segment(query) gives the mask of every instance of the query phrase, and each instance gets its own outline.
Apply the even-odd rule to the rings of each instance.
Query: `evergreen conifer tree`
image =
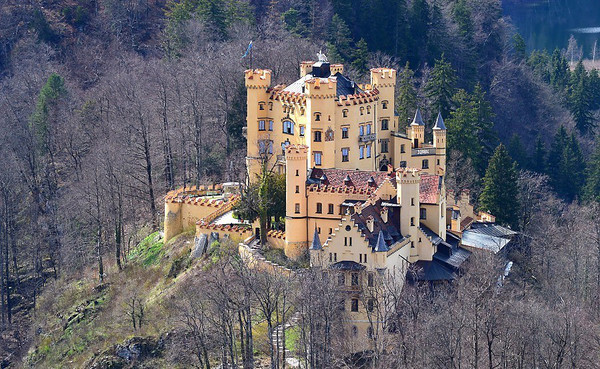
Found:
[[[366,71],[369,55],[367,42],[362,38],[357,42],[353,56],[352,66],[358,70],[362,73],[362,72]]]
[[[523,38],[519,33],[515,33],[513,37],[513,39],[514,57],[517,62],[521,62],[525,60],[527,55],[526,54],[526,46],[525,41]]]
[[[410,68],[409,62],[407,62],[405,66],[399,74],[397,81],[398,91],[396,97],[396,107],[398,113],[399,129],[402,133],[407,126],[412,113],[417,104],[417,92],[414,83],[413,76],[414,78],[414,73]]]
[[[530,168],[534,171],[540,173],[546,173],[546,151],[544,143],[539,135],[536,140],[535,149],[532,160],[530,164],[531,164]]]
[[[327,44],[328,53],[331,60],[342,63],[350,61],[352,56],[352,49],[351,44],[352,40],[350,36],[350,30],[344,20],[339,15],[335,14],[332,19],[329,30],[329,41]]]
[[[592,112],[592,92],[589,86],[587,73],[583,65],[582,61],[579,61],[573,72],[571,74],[569,84],[569,94],[568,98],[569,106],[575,120],[577,128],[583,133],[591,133],[595,125]]]
[[[431,106],[431,111],[438,111],[442,113],[442,116],[449,116],[449,113],[452,106],[452,101],[455,91],[455,86],[457,79],[455,72],[450,63],[445,60],[444,54],[442,54],[441,58],[435,62],[435,66],[432,70],[428,80],[425,86],[425,95],[430,100]]]
[[[493,120],[494,116],[493,110],[491,105],[487,99],[486,94],[481,85],[477,83],[471,97],[473,104],[476,134],[479,140],[480,145],[482,149],[481,153],[482,157],[480,160],[480,173],[482,174],[485,169],[483,165],[488,162],[494,151],[494,149],[498,144],[498,138],[493,128],[494,126]]]
[[[586,199],[593,201],[600,202],[600,142],[597,142],[595,151],[590,159],[588,171],[588,175],[584,192]]]
[[[561,126],[555,137],[549,154],[547,166],[547,171],[550,178],[550,183],[556,192],[562,197],[569,201],[571,201],[581,194],[582,187],[585,183],[585,162],[577,140],[574,134],[568,135],[565,128]]]
[[[550,83],[556,91],[564,92],[568,82],[569,72],[568,62],[557,47],[553,53],[551,58],[550,77]]]
[[[477,120],[476,113],[473,100],[466,91],[461,89],[454,95],[454,102],[456,109],[451,112],[450,117],[446,123],[448,128],[447,141],[449,151],[457,150],[463,153],[466,157],[470,158],[476,168],[482,167],[481,158],[482,147],[477,136],[477,130],[475,124]]]
[[[516,227],[517,223],[519,207],[518,200],[518,189],[517,185],[518,175],[516,164],[509,155],[507,150],[504,145],[500,144],[496,149],[489,163],[483,182],[483,190],[480,197],[480,207],[484,210],[489,212],[495,216],[498,223]]]
[[[529,160],[525,149],[521,141],[520,136],[515,133],[511,138],[508,146],[508,150],[509,154],[515,161],[521,169],[526,169],[529,165]]]

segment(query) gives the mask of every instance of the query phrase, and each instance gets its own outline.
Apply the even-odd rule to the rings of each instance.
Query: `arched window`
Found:
[[[360,115],[364,115],[364,107],[360,107]]]
[[[264,110],[265,108],[265,103],[263,102],[259,102],[259,110]]]
[[[381,102],[382,106],[382,109],[387,109],[388,105],[388,101],[386,100],[385,100]]]
[[[371,108],[369,104],[366,108],[367,115],[368,114],[372,113],[371,112]]]
[[[315,121],[320,121],[321,119],[321,113],[318,113],[318,112],[314,114],[315,118]]]

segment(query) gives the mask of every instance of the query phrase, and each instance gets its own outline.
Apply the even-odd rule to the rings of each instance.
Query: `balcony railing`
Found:
[[[359,142],[363,142],[374,141],[376,138],[376,134],[374,133],[370,133],[372,134],[368,134],[360,135],[359,138]]]

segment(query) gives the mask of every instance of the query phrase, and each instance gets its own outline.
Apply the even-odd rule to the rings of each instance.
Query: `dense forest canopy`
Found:
[[[449,159],[447,184],[456,191],[467,189],[480,209],[498,211],[502,222],[520,230],[524,236],[522,250],[514,255],[516,287],[503,295],[494,293],[498,266],[490,260],[473,261],[475,272],[456,287],[433,297],[415,287],[397,301],[397,309],[413,308],[411,315],[397,315],[397,344],[389,367],[463,367],[467,365],[538,367],[595,367],[600,337],[600,241],[596,214],[600,193],[600,146],[596,145],[600,104],[600,78],[597,71],[585,67],[577,43],[554,50],[533,50],[503,14],[501,0],[303,0],[299,1],[233,0],[57,0],[37,1],[4,0],[0,6],[0,303],[4,339],[0,344],[0,355],[23,355],[37,336],[30,329],[37,300],[49,283],[72,280],[91,267],[100,281],[127,267],[129,251],[146,235],[138,230],[159,231],[164,193],[179,186],[244,180],[246,101],[243,72],[248,67],[272,69],[274,83],[289,83],[298,78],[298,64],[323,50],[332,62],[344,63],[346,73],[359,82],[367,82],[369,68],[384,66],[398,69],[396,110],[403,128],[420,106],[430,135],[434,119],[441,111],[448,126]],[[439,310],[473,312],[449,321],[434,313]],[[217,294],[219,281],[205,277],[210,292]],[[245,288],[246,277],[240,273],[234,283]],[[252,58],[241,58],[252,40]],[[496,196],[499,185],[511,192]],[[326,351],[327,358],[344,354]],[[234,261],[221,267],[236,268]],[[192,286],[189,293],[203,294]],[[501,184],[511,178],[508,188]]]

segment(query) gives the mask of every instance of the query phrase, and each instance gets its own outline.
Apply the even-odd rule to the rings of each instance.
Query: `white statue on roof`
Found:
[[[317,53],[318,59],[318,61],[321,62],[328,62],[328,60],[325,54],[323,54],[321,50],[320,50],[318,54]]]

